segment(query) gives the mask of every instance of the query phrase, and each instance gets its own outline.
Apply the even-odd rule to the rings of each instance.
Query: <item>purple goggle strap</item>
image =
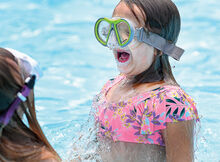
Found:
[[[6,112],[0,116],[0,124],[5,126],[6,125],[8,124],[15,111],[18,109],[20,103],[26,101],[26,99],[29,95],[32,88],[33,89],[36,77],[37,76],[33,75],[32,76],[27,78],[26,81],[26,82],[21,91],[17,93],[17,96],[12,103]]]

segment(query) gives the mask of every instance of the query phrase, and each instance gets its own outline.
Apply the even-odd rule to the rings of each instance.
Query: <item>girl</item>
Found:
[[[103,161],[118,161],[158,162],[162,161],[175,162],[189,162],[194,161],[194,140],[193,136],[194,128],[194,122],[199,120],[194,100],[188,95],[184,91],[178,84],[174,78],[168,58],[169,56],[177,60],[179,60],[184,51],[175,45],[180,31],[180,18],[178,10],[175,5],[171,0],[121,0],[114,10],[112,18],[100,18],[95,25],[95,35],[98,41],[105,46],[112,49],[120,74],[106,83],[100,93],[94,100],[95,116],[98,126],[98,139],[100,142],[100,146],[99,152]],[[100,147],[103,145],[108,147]]]
[[[61,161],[59,156],[52,147],[49,143],[42,131],[36,117],[35,108],[33,88],[36,76],[39,77],[39,76],[36,72],[37,69],[36,62],[28,56],[11,49],[5,50],[7,49],[0,48],[0,161],[6,162],[10,161],[27,162],[34,162],[41,161],[48,162],[52,161],[56,162]],[[29,125],[25,124],[22,119],[24,113]],[[35,74],[37,75],[31,75],[30,73]]]

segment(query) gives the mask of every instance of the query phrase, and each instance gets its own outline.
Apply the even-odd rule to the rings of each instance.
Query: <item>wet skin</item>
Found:
[[[165,148],[163,146],[143,144],[123,142],[107,142],[110,146],[110,152],[105,152],[105,150],[99,150],[102,157],[103,161],[112,161],[110,160],[116,161],[125,162],[141,161],[150,162],[154,161],[161,162],[166,160]],[[125,75],[128,80],[134,76],[148,69],[152,63],[154,59],[155,55],[155,51],[153,47],[148,45],[144,43],[141,43],[134,39],[127,47],[123,48],[118,48],[113,50],[114,56],[116,60],[117,64],[118,70]],[[137,95],[137,94],[151,90],[156,88],[164,84],[164,82],[159,82],[155,84],[148,83],[146,84],[142,84],[136,87],[123,86],[126,80],[122,80],[117,84],[110,89],[106,97],[109,102],[118,103],[116,102],[122,101]],[[113,14],[113,18],[119,17],[128,19],[133,24],[135,28],[143,27],[145,23],[144,22],[145,18],[139,8],[135,6],[135,13],[140,17],[141,23],[138,22],[131,11],[124,2],[120,2],[116,7]],[[130,54],[128,63],[119,63],[117,51],[124,51]]]

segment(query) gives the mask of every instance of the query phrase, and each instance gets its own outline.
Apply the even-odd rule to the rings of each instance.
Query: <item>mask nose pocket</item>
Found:
[[[119,48],[119,45],[117,41],[115,32],[116,31],[112,30],[109,36],[109,38],[107,44],[107,45],[110,49]]]

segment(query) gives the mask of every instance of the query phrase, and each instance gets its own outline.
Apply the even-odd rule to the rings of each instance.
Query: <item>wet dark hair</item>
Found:
[[[61,161],[60,157],[52,147],[43,132],[38,122],[36,115],[34,97],[34,91],[32,95],[33,99],[31,99],[31,95],[28,96],[26,101],[21,103],[19,109],[15,111],[12,117],[7,125],[0,124],[0,162],[17,161],[27,162],[32,161],[44,161],[48,160]],[[4,48],[0,48],[0,115],[1,115],[8,110],[9,106],[23,86],[25,81],[24,80],[22,70],[19,65],[19,61],[15,58],[13,54]],[[27,123],[22,120],[23,113],[27,120]],[[45,155],[42,154],[45,153]]]
[[[150,31],[156,33],[170,42],[175,44],[177,40],[179,35],[181,22],[180,20],[180,16],[177,8],[175,4],[170,0],[121,0],[121,2],[125,2],[126,4],[131,10],[134,15],[138,21],[139,22],[140,22],[140,18],[135,14],[134,9],[134,5],[136,5],[142,12],[143,10],[143,14],[145,17],[145,27]],[[160,52],[159,50],[155,49],[157,53],[157,55],[154,60],[152,64],[148,69],[141,73],[135,76],[132,81],[131,80],[132,85],[137,85],[142,83],[146,83],[162,81],[163,80],[170,84],[178,85],[172,73],[171,67],[170,65],[168,56],[165,54]]]

